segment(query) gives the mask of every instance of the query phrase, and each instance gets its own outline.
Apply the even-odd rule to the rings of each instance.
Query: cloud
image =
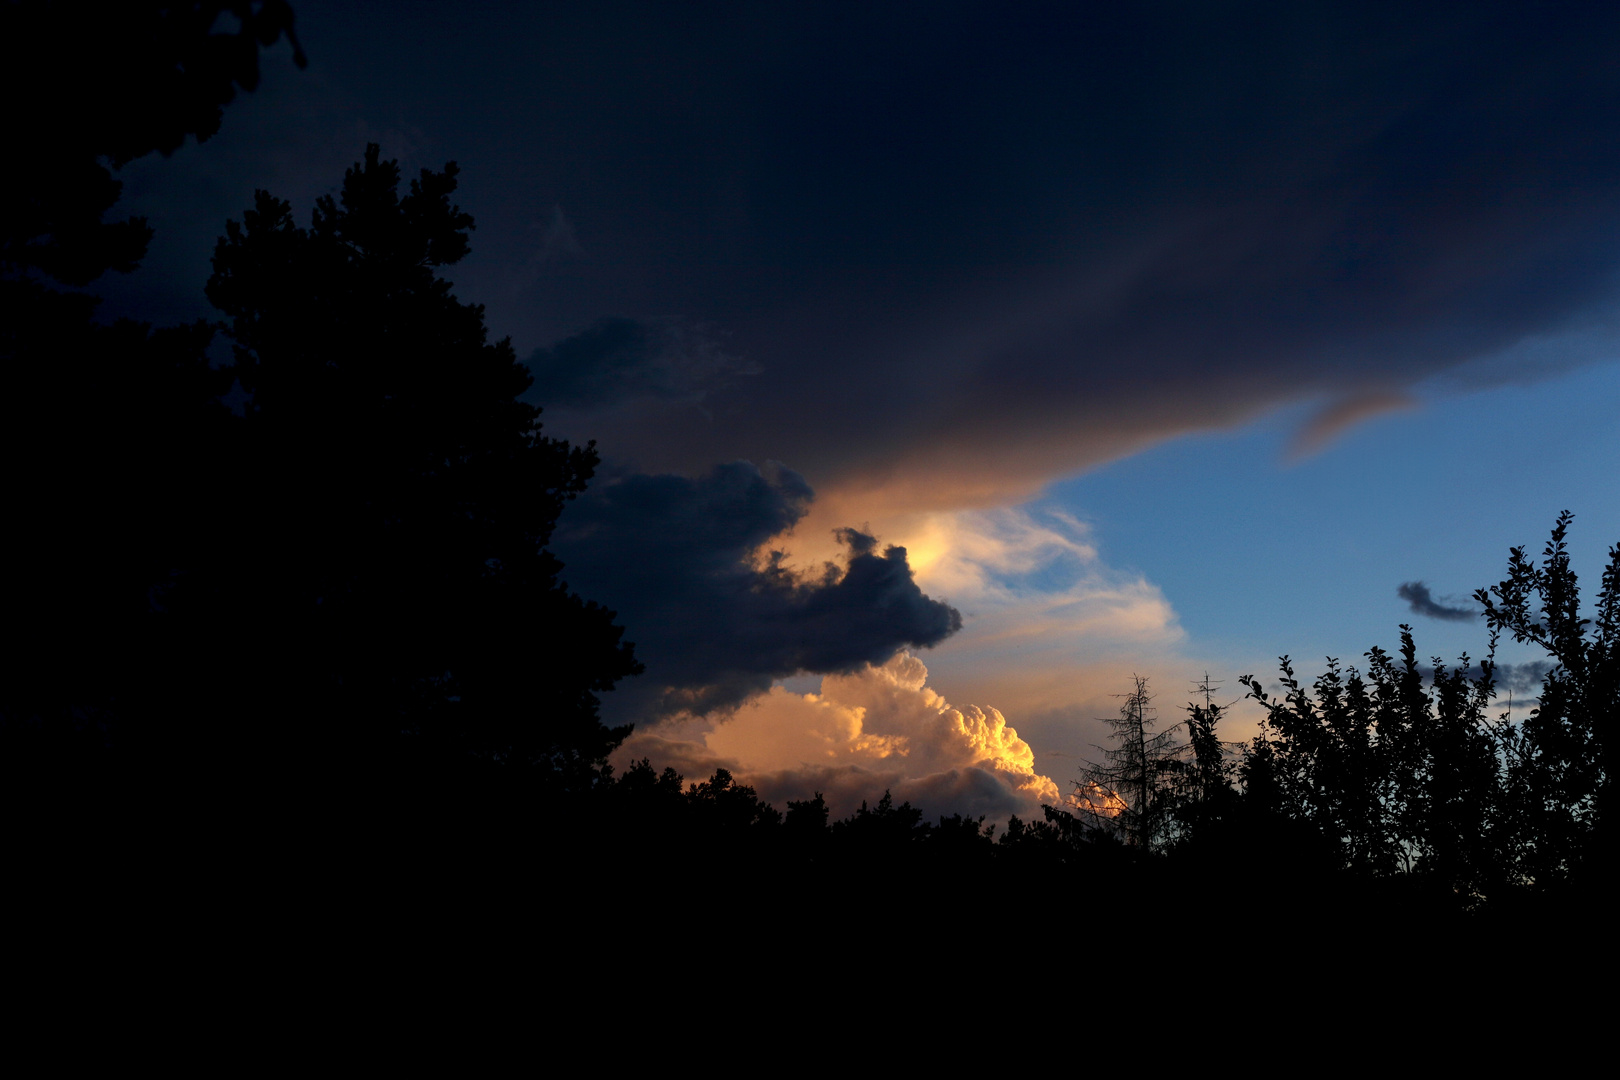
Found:
[[[1374,416],[1393,411],[1414,408],[1418,403],[1410,393],[1384,390],[1372,390],[1340,398],[1321,409],[1300,428],[1292,441],[1288,454],[1290,459],[1297,460],[1313,455],[1354,426]]]
[[[829,496],[848,491],[918,512],[1016,505],[1052,481],[1184,433],[1236,425],[1291,402],[1334,401],[1301,445],[1369,416],[1378,396],[1517,382],[1615,358],[1620,318],[1620,62],[1613,53],[1620,8],[1594,5],[1372,5],[1345,0],[1244,12],[1206,3],[1094,6],[1033,3],[1010,19],[993,4],[946,0],[920,21],[908,5],[770,5],[740,20],[719,7],[679,18],[605,0],[560,16],[550,6],[478,27],[428,5],[383,27],[357,13],[328,12],[334,33],[365,36],[374,55],[408,55],[430,41],[438,79],[411,65],[373,67],[343,88],[267,55],[266,91],[234,105],[224,131],[173,169],[154,158],[125,170],[130,207],[160,226],[147,272],[108,287],[166,292],[164,304],[107,309],[149,314],[196,294],[218,226],[265,185],[303,205],[352,162],[363,115],[433,118],[420,153],[456,146],[480,222],[475,257],[456,269],[458,289],[487,301],[490,326],[542,350],[533,357],[549,430],[647,470],[697,475],[718,460],[786,460]],[[503,288],[535,257],[535,208],[542,208],[545,288]],[[574,226],[589,221],[589,258],[565,258]],[[698,345],[665,342],[670,323],[705,328]]]
[[[700,772],[724,765],[778,806],[823,792],[835,814],[850,814],[861,801],[875,802],[886,790],[932,814],[969,813],[1003,819],[1010,814],[1039,814],[1039,804],[1059,801],[1059,786],[1035,769],[1034,752],[997,709],[972,705],[953,706],[926,685],[928,670],[914,655],[902,652],[885,663],[822,678],[820,693],[796,694],[777,686],[718,723],[669,723],[632,737],[618,756],[626,761],[644,757]]]
[[[1402,583],[1397,590],[1397,595],[1402,599],[1408,601],[1410,609],[1414,614],[1440,620],[1465,622],[1472,621],[1477,618],[1478,612],[1469,608],[1444,606],[1432,598],[1429,588],[1421,581]]]
[[[830,20],[787,11],[741,30],[710,26],[680,61],[716,73],[680,107],[626,90],[610,107],[614,125],[662,128],[633,160],[602,154],[598,168],[625,189],[671,191],[667,198],[602,206],[593,216],[633,216],[621,259],[637,269],[602,287],[600,302],[629,313],[698,310],[764,370],[704,396],[709,424],[673,395],[609,415],[557,415],[559,431],[588,433],[628,459],[689,472],[738,456],[789,461],[826,493],[861,490],[897,508],[927,511],[1014,505],[1050,482],[1182,433],[1236,425],[1290,402],[1326,398],[1331,404],[1299,434],[1297,450],[1310,453],[1353,424],[1408,401],[1412,387],[1490,357],[1492,379],[1614,357],[1567,334],[1620,308],[1619,78],[1600,42],[1620,28],[1620,12],[1505,5],[1407,12],[1342,3],[1239,19],[1196,3],[1097,12],[1042,5],[1005,20],[984,4],[944,4],[922,30],[898,10]],[[594,128],[582,117],[558,117],[572,154]],[[717,62],[728,48],[760,58],[747,66]],[[594,43],[606,23],[569,31]]]
[[[584,331],[547,348],[534,351],[527,363],[535,381],[526,397],[547,406],[566,408],[611,407],[642,399],[693,404],[737,378],[760,373],[758,366],[727,352],[705,327],[669,320],[655,325],[625,318],[603,318]]]
[[[1083,759],[1103,737],[1091,719],[1117,709],[1109,696],[1128,684],[1133,670],[1154,676],[1166,686],[1182,686],[1204,670],[1224,670],[1221,659],[1183,656],[1187,638],[1173,605],[1160,588],[1137,571],[1110,566],[1089,525],[1048,502],[1014,508],[916,513],[891,511],[880,502],[844,498],[825,506],[819,498],[794,533],[774,540],[803,562],[819,556],[827,523],[838,519],[870,521],[872,529],[906,547],[919,588],[963,612],[963,630],[933,649],[927,661],[936,682],[949,687],[952,697],[995,701],[1005,713],[1021,717],[1018,728],[1041,754]]]
[[[1517,664],[1501,663],[1495,665],[1494,673],[1498,694],[1511,693],[1517,696],[1531,696],[1532,700],[1540,693],[1544,677],[1554,666],[1544,661],[1531,661]]]
[[[1499,662],[1493,665],[1493,679],[1498,700],[1505,704],[1507,695],[1511,694],[1515,699],[1515,707],[1529,707],[1538,703],[1544,677],[1554,666],[1544,661],[1529,661],[1521,663]],[[1471,680],[1476,680],[1482,675],[1482,664],[1475,662],[1466,669],[1466,675]],[[1420,665],[1418,670],[1425,681],[1432,683],[1436,672],[1432,666]]]
[[[800,520],[814,495],[801,476],[779,465],[733,462],[696,479],[672,475],[621,475],[596,482],[562,517],[550,547],[564,561],[568,587],[614,609],[648,671],[616,694],[614,706],[703,711],[733,708],[778,678],[805,672],[843,672],[886,661],[902,648],[933,646],[961,628],[961,617],[953,607],[925,595],[913,578],[904,547],[880,547],[875,537],[849,528],[842,531],[843,556],[808,572],[795,570],[778,554],[760,548]]]

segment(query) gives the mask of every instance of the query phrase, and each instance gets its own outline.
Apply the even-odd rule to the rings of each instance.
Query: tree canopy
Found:
[[[237,622],[278,717],[263,717],[310,747],[344,732],[366,744],[403,737],[491,760],[587,771],[623,736],[600,726],[595,695],[639,669],[610,612],[570,594],[559,580],[560,564],[543,549],[566,502],[583,489],[597,461],[593,446],[576,447],[541,434],[537,408],[518,399],[531,382],[508,341],[489,342],[481,306],[460,302],[437,271],[465,256],[473,220],[452,203],[457,167],[423,172],[401,193],[399,168],[372,145],[346,174],[340,195],[318,200],[309,229],[295,224],[291,207],[264,192],[218,244],[207,296],[228,317],[237,377],[250,397],[243,420],[243,496],[237,509],[240,544],[219,577],[232,591],[216,603],[254,616]]]
[[[219,528],[218,497],[229,484],[230,416],[221,403],[232,376],[210,364],[207,352],[214,331],[206,324],[156,330],[128,319],[111,326],[95,319],[97,298],[80,290],[108,272],[132,272],[144,256],[151,233],[144,218],[110,216],[121,193],[116,167],[154,151],[171,152],[188,136],[205,140],[219,128],[222,105],[259,82],[259,52],[286,36],[302,65],[285,0],[98,5],[37,0],[0,6],[0,46],[14,157],[0,178],[0,447],[6,469],[8,626],[11,645],[0,681],[0,731],[13,749],[55,747],[71,757],[129,743],[136,730],[174,722],[172,686],[189,673],[154,625],[171,582],[229,542]]]

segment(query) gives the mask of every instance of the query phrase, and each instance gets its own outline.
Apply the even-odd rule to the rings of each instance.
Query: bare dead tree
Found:
[[[1124,695],[1118,718],[1104,718],[1112,729],[1111,739],[1117,744],[1114,748],[1099,747],[1104,760],[1088,763],[1072,797],[1077,811],[1091,820],[1093,827],[1119,836],[1127,845],[1153,852],[1166,841],[1172,822],[1174,781],[1185,768],[1185,745],[1176,741],[1174,726],[1155,733],[1156,715],[1146,677],[1134,676],[1134,691]]]

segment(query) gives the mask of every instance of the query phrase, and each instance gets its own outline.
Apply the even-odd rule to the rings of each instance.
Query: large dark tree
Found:
[[[293,34],[285,0],[100,5],[38,1],[0,7],[16,160],[0,182],[0,441],[7,484],[7,648],[0,678],[0,753],[15,781],[52,759],[80,776],[87,758],[143,763],[126,777],[182,774],[216,781],[415,747],[488,760],[542,762],[584,778],[616,738],[597,721],[594,694],[636,666],[607,613],[566,593],[543,547],[560,507],[588,478],[595,455],[539,436],[534,410],[516,400],[527,383],[508,346],[487,343],[479,309],[457,303],[433,269],[462,257],[471,221],[448,205],[453,168],[400,199],[397,171],[371,157],[309,231],[293,228],[284,207],[265,199],[223,246],[212,293],[230,316],[238,349],[236,370],[209,362],[210,324],[155,331],[139,322],[99,323],[87,284],[136,267],[151,235],[144,220],[115,214],[120,164],[212,135],[235,92],[258,85],[260,49]],[[252,398],[245,415],[234,415],[220,400],[237,376]]]
[[[541,435],[537,409],[519,399],[531,381],[508,341],[489,342],[481,307],[460,302],[437,270],[464,257],[473,220],[451,203],[457,168],[423,172],[401,194],[399,169],[373,145],[345,177],[340,196],[319,200],[309,229],[297,226],[290,206],[264,193],[217,247],[207,296],[229,317],[239,380],[251,399],[244,418],[244,467],[237,493],[237,542],[210,580],[211,595],[187,597],[235,628],[235,700],[216,702],[223,722],[242,707],[265,737],[298,756],[350,761],[407,750],[538,766],[582,781],[623,735],[600,725],[595,694],[639,669],[610,612],[568,593],[545,546],[565,502],[582,490],[596,462],[595,452]]]

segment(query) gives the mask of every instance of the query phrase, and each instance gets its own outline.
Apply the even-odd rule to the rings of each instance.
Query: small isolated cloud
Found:
[[[1477,612],[1470,608],[1446,606],[1438,602],[1433,598],[1429,589],[1422,581],[1402,583],[1397,590],[1397,595],[1408,603],[1411,611],[1416,615],[1447,621],[1456,621],[1460,622],[1473,621],[1477,616]]]
[[[571,409],[613,408],[639,399],[693,404],[739,378],[759,374],[761,367],[725,350],[717,334],[705,326],[675,320],[647,322],[624,318],[602,318],[583,332],[532,353],[526,362],[535,380],[527,396],[547,407]]]
[[[572,589],[615,610],[647,671],[615,693],[617,707],[704,712],[734,708],[778,679],[797,674],[846,672],[886,661],[902,648],[933,646],[961,628],[961,616],[953,607],[925,595],[914,579],[904,547],[880,547],[875,537],[852,529],[841,530],[843,556],[804,573],[788,566],[780,553],[762,552],[762,545],[800,521],[814,494],[799,474],[770,462],[763,470],[747,462],[733,462],[694,479],[675,475],[625,475],[597,483],[565,512],[550,547],[565,563],[564,578]]]
[[[724,764],[776,805],[822,793],[836,815],[850,814],[861,801],[875,802],[886,790],[932,814],[961,813],[1003,819],[1010,814],[1039,814],[1039,804],[1059,802],[1060,791],[1052,779],[1036,772],[1034,752],[996,708],[951,704],[926,685],[927,669],[917,657],[903,652],[882,664],[823,678],[820,693],[796,694],[778,686],[706,731],[692,731],[692,723],[673,723],[633,736],[618,756],[628,761],[645,757],[699,773]]]

